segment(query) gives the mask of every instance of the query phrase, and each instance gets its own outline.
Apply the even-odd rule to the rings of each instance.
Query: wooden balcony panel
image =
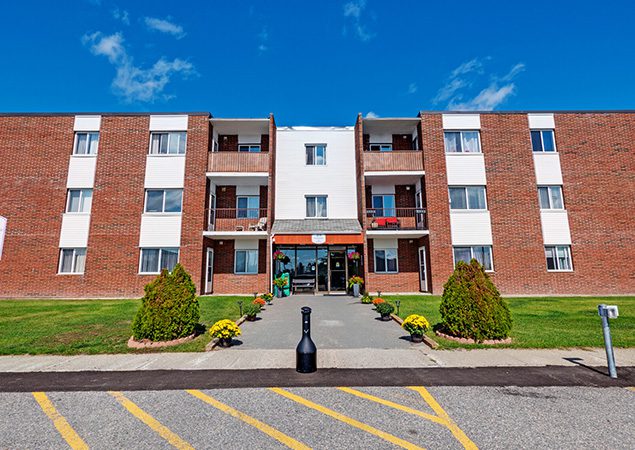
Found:
[[[210,152],[208,159],[208,172],[269,172],[269,152],[254,153],[240,152]]]
[[[380,152],[375,152],[365,151],[363,154],[365,171],[423,171],[423,157],[421,151],[402,151]]]

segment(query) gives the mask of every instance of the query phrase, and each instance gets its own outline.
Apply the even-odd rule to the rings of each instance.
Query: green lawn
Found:
[[[500,347],[527,348],[594,347],[603,347],[601,321],[597,313],[597,304],[618,304],[620,316],[610,322],[614,347],[635,347],[635,297],[516,297],[507,299],[512,315],[513,323],[511,336],[514,343],[507,345],[500,345]],[[432,325],[440,323],[439,305],[441,300],[440,296],[382,296],[387,300],[394,304],[396,299],[401,301],[399,315],[403,318],[414,313],[424,315]],[[442,348],[473,348],[490,347],[479,345],[464,345],[435,336],[433,332],[427,333],[436,340]]]
[[[140,304],[140,300],[1,300],[0,305],[0,354],[86,354],[140,352],[128,348],[126,344],[131,334],[131,322]],[[251,297],[222,297],[200,297],[201,315],[201,323],[208,327],[216,321],[222,319],[237,319],[239,315],[237,300]],[[143,351],[203,351],[210,338],[206,332],[193,340],[182,345],[156,350]]]

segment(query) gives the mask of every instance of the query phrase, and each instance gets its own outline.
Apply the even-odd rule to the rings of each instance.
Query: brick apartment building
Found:
[[[191,274],[200,294],[254,293],[271,289],[271,278],[285,271],[295,283],[319,292],[344,291],[350,275],[362,275],[369,291],[440,293],[457,260],[479,259],[504,294],[635,294],[635,112],[484,112],[480,113],[422,112],[415,118],[361,118],[351,127],[277,127],[273,117],[258,119],[216,119],[207,113],[133,114],[0,114],[0,297],[61,297],[66,298],[137,297],[160,269],[181,262]]]

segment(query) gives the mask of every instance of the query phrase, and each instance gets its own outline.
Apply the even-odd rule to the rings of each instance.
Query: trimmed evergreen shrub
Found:
[[[501,297],[499,292],[487,274],[477,260],[472,259],[470,263],[458,262],[454,271],[444,286],[444,290],[440,307],[442,331],[453,336],[473,339],[478,342],[488,339],[504,339],[508,337],[511,329],[512,323],[511,315],[507,304]]]
[[[142,300],[142,304],[135,317],[132,324],[133,337],[137,340],[148,339],[152,341],[166,341],[181,338],[193,334],[200,318],[199,302],[196,296],[196,288],[190,276],[181,264],[177,264],[170,274],[166,269],[154,280],[145,286],[145,294]]]

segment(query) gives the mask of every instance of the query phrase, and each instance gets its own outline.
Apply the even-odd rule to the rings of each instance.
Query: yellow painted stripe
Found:
[[[444,419],[446,422],[445,426],[449,429],[458,441],[462,444],[465,449],[478,450],[478,448],[474,442],[470,440],[467,436],[455,422],[451,418],[434,398],[424,387],[413,387],[408,388],[419,393],[426,402],[440,418]]]
[[[410,414],[416,415],[430,421],[444,425],[447,425],[446,420],[440,417],[417,410],[391,401],[362,392],[358,390],[346,387],[339,387],[338,389],[353,395],[394,408],[395,409],[403,411]]]
[[[193,450],[194,448],[187,442],[175,433],[170,430],[126,397],[122,392],[114,391],[109,391],[109,394],[113,396],[117,401],[133,415],[158,434],[171,445],[178,449],[182,449]]]
[[[318,411],[335,419],[354,427],[381,438],[396,445],[406,449],[423,449],[423,448],[390,434],[382,431],[366,424],[344,415],[292,393],[280,388],[268,388],[272,391],[307,407]]]
[[[635,387],[627,387],[625,388],[631,391],[635,392]]]
[[[88,449],[88,446],[75,431],[61,414],[57,410],[44,392],[33,392],[32,395],[38,403],[41,408],[49,418],[53,421],[54,425],[60,434],[72,449]]]
[[[260,431],[266,434],[292,449],[310,450],[311,448],[276,429],[252,417],[233,408],[198,390],[186,390],[186,392],[208,404],[231,416],[236,418],[254,427]]]

